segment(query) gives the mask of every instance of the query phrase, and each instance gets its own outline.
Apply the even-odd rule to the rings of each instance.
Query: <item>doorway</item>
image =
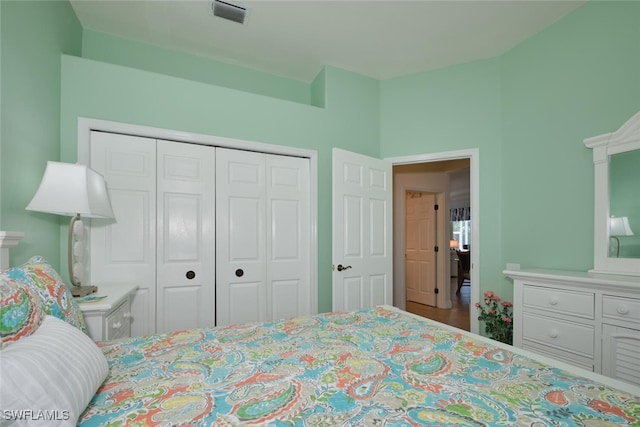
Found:
[[[479,161],[477,149],[459,151],[388,159],[393,164],[394,182],[394,305],[405,310],[411,309],[415,311],[412,303],[408,303],[406,284],[408,271],[405,263],[406,231],[404,224],[405,208],[398,203],[399,198],[403,201],[405,189],[416,185],[415,177],[429,178],[429,182],[424,181],[417,186],[423,191],[444,191],[446,200],[438,205],[444,220],[439,221],[437,244],[442,265],[435,306],[423,305],[420,315],[457,327],[469,325],[461,328],[478,333],[479,323],[474,315],[472,301],[477,301],[479,297],[478,277],[479,278],[478,250],[472,251],[472,266],[470,286],[464,286],[460,295],[456,296],[457,282],[455,275],[457,271],[455,252],[449,249],[449,243],[453,235],[449,214],[452,207],[459,208],[462,204],[469,208],[471,220],[473,224],[468,243],[470,247],[479,248]],[[466,167],[468,180],[463,186],[459,181],[450,179],[452,175],[460,175]],[[435,184],[442,176],[446,180],[446,184]],[[398,218],[402,218],[402,224],[399,223]]]

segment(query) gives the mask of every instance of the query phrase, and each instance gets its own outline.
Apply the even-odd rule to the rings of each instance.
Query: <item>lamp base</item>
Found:
[[[82,297],[97,292],[97,287],[95,286],[72,286],[70,290],[72,294],[73,297]]]

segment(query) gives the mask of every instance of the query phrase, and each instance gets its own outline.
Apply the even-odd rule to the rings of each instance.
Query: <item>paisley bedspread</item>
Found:
[[[603,426],[640,425],[640,398],[569,373],[507,350],[415,318],[402,312],[379,307],[374,309],[297,318],[263,323],[183,331],[100,344],[110,364],[110,373],[80,419],[82,426],[212,425],[225,426],[248,425],[299,426],[412,426],[416,425],[467,426],[525,425],[530,426]]]

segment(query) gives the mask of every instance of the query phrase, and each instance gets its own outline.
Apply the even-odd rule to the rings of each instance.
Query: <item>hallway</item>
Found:
[[[470,315],[469,311],[470,295],[470,286],[465,285],[461,288],[460,295],[456,295],[457,285],[457,280],[454,276],[450,281],[452,300],[452,309],[442,309],[429,306],[410,301],[406,301],[406,311],[424,317],[459,328],[466,331],[470,331]]]

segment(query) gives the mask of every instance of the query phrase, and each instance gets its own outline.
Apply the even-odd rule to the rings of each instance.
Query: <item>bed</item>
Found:
[[[31,421],[37,416],[55,418],[54,422],[33,425],[71,425],[92,426],[268,425],[279,426],[409,426],[416,425],[485,426],[508,425],[547,426],[603,426],[640,425],[640,395],[639,388],[543,358],[386,306],[226,327],[187,330],[95,344],[82,332],[82,324],[71,325],[63,316],[46,315],[31,336],[21,336],[1,350],[3,421],[20,423],[14,413],[7,415],[7,401],[13,410],[19,406],[16,396],[26,399],[36,395],[34,381],[50,401],[42,406],[47,412],[28,415]],[[24,347],[32,346],[30,357],[24,357]],[[40,409],[38,401],[32,401],[30,409]],[[34,358],[30,368],[21,364]]]
[[[80,425],[183,425],[195,423],[203,425],[303,425],[307,426],[374,425],[400,426],[419,425],[600,425],[640,425],[640,399],[637,394],[620,390],[535,360],[505,347],[431,321],[421,319],[392,307],[381,306],[371,309],[218,328],[190,330],[99,344],[110,364],[109,376],[94,396],[80,420]]]

